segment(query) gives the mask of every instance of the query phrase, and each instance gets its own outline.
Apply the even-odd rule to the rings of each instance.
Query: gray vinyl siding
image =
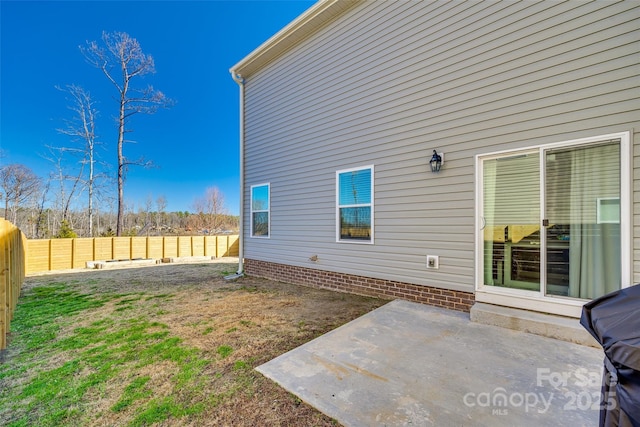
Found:
[[[253,75],[246,76],[245,125],[245,188],[264,182],[271,182],[271,234],[269,239],[250,239],[248,230],[249,192],[245,191],[245,258],[262,260],[471,292],[474,288],[475,208],[475,155],[606,134],[640,128],[640,46],[640,2],[397,2],[367,2],[356,6]],[[336,170],[375,165],[375,244],[336,243]],[[634,280],[640,281],[640,135],[634,134],[634,250]],[[428,163],[434,148],[444,153],[444,166],[439,174],[430,173]],[[426,270],[426,255],[440,255],[440,270]],[[318,255],[318,263],[308,261],[311,255]]]

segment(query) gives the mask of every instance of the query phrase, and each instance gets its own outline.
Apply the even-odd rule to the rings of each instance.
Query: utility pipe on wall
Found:
[[[244,262],[243,264],[244,253],[243,248],[244,244],[244,85],[245,81],[243,77],[232,69],[230,70],[233,80],[239,85],[240,93],[240,98],[239,102],[240,106],[239,116],[240,126],[239,132],[240,132],[240,198],[239,225],[239,262],[237,274],[241,276],[244,272]]]

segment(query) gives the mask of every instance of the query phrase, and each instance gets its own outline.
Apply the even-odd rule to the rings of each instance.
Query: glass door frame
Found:
[[[631,135],[629,131],[591,137],[481,154],[475,155],[476,179],[476,211],[475,234],[476,253],[475,266],[475,301],[580,318],[582,307],[588,300],[549,295],[545,295],[546,271],[546,247],[546,233],[540,233],[541,243],[540,289],[536,291],[516,289],[497,286],[484,285],[484,197],[483,186],[484,182],[483,161],[527,153],[538,153],[539,157],[540,183],[540,230],[544,229],[542,222],[545,209],[545,152],[550,149],[567,148],[574,146],[586,146],[614,139],[620,139],[620,186],[621,288],[630,287],[632,280],[632,260],[633,252],[632,241],[632,164]]]

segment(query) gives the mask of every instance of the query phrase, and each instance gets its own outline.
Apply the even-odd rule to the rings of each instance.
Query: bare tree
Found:
[[[159,109],[169,107],[173,102],[160,91],[156,90],[150,85],[145,88],[137,89],[131,86],[132,80],[138,77],[155,72],[154,59],[143,52],[138,41],[127,34],[122,32],[115,32],[111,33],[103,32],[102,37],[103,48],[96,41],[88,42],[81,50],[85,57],[92,65],[101,70],[117,90],[119,94],[117,156],[118,165],[117,170],[118,202],[118,208],[116,234],[120,236],[123,230],[124,218],[124,186],[126,171],[129,165],[149,166],[151,162],[145,161],[143,157],[135,161],[130,161],[124,156],[123,147],[125,142],[133,142],[125,139],[125,134],[132,131],[128,126],[130,117],[138,113],[153,114]]]
[[[157,212],[156,219],[156,232],[158,235],[162,234],[161,232],[164,222],[164,218],[166,214],[165,212],[167,204],[166,196],[162,195],[156,199]]]
[[[76,189],[78,185],[83,179],[84,167],[88,164],[88,174],[87,179],[83,181],[86,186],[88,194],[88,235],[93,237],[94,197],[95,193],[96,171],[95,167],[96,163],[96,154],[95,150],[98,143],[95,128],[96,120],[98,112],[89,92],[76,85],[67,85],[65,89],[57,88],[65,91],[71,95],[71,104],[68,108],[74,113],[73,119],[66,121],[66,127],[58,130],[61,133],[69,136],[73,139],[82,141],[85,146],[81,149],[61,149],[64,151],[72,151],[82,153],[81,167],[79,173],[73,181],[72,189]],[[62,219],[67,219],[64,214]]]
[[[208,187],[205,192],[205,197],[195,199],[193,207],[198,217],[197,220],[198,227],[208,228],[212,233],[216,232],[222,223],[224,215],[226,215],[226,211],[223,193],[216,187]]]
[[[38,196],[41,183],[41,179],[29,168],[21,164],[10,164],[0,168],[0,186],[3,191],[3,195],[5,202],[5,219],[17,224],[17,213],[18,209],[33,197]]]
[[[52,181],[57,183],[57,192],[55,202],[56,211],[60,213],[60,221],[68,220],[72,202],[75,197],[81,188],[81,180],[84,168],[83,162],[76,175],[69,174],[69,170],[74,170],[66,165],[65,160],[65,153],[71,152],[77,154],[79,150],[70,148],[45,146],[49,149],[49,153],[42,156],[53,164],[54,170],[50,173],[47,188]],[[71,185],[67,185],[70,181]]]
[[[49,191],[51,181],[47,180],[44,184],[43,188],[40,192],[40,196],[34,213],[31,218],[31,223],[33,230],[31,236],[34,238],[45,238],[49,231],[47,227],[46,214],[48,209],[45,208],[46,202],[46,198]]]
[[[153,199],[151,195],[148,195],[145,202],[144,206],[139,206],[139,214],[138,216],[142,223],[142,225],[139,231],[139,234],[146,234],[147,238],[150,234],[150,229],[152,228],[153,218],[154,214],[152,210],[153,204]]]

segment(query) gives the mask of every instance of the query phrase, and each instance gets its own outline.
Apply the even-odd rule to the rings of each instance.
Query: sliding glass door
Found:
[[[562,148],[545,151],[544,156],[546,175],[545,185],[546,191],[546,218],[547,288],[548,294],[577,298],[592,299],[621,288],[620,185],[620,145],[618,141],[584,147]],[[561,262],[554,248],[562,248],[562,262],[569,268],[560,268],[554,261]]]
[[[482,271],[481,286],[542,297],[592,299],[620,288],[622,283],[623,244],[621,236],[621,139],[606,139],[585,144],[556,145],[480,158],[481,176],[481,229],[479,233]]]
[[[536,151],[495,158],[483,161],[484,225],[484,284],[488,285],[535,291],[540,291],[540,250],[541,240],[539,231],[540,227],[540,182],[539,153]]]

